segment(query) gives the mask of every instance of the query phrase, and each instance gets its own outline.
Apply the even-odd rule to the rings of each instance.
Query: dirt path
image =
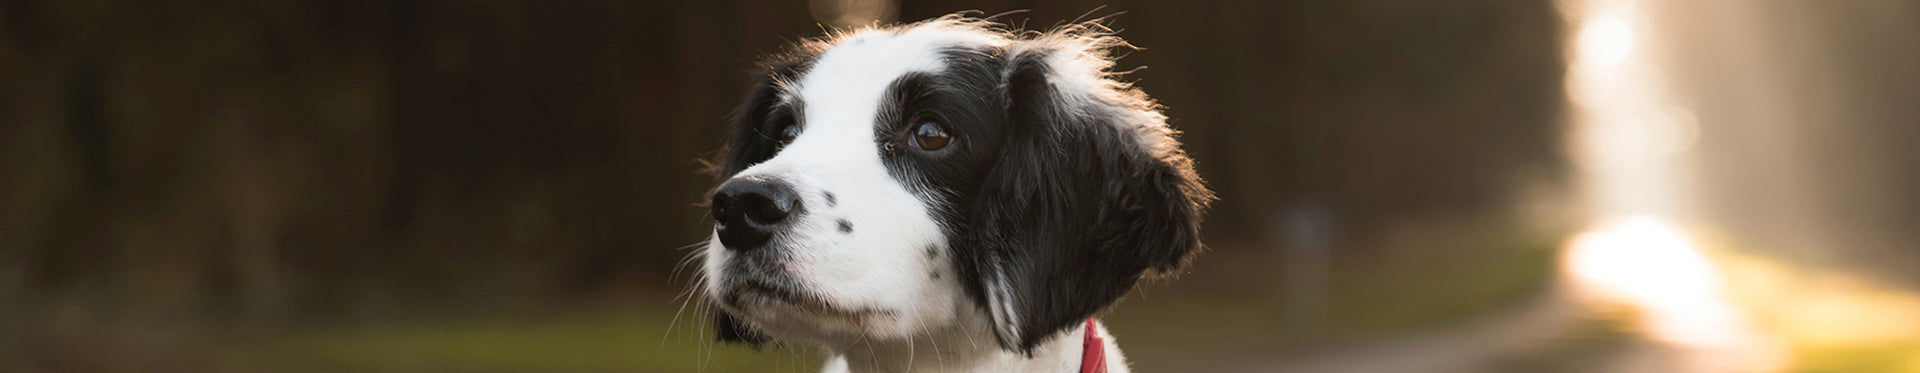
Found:
[[[1349,344],[1311,351],[1233,361],[1222,365],[1220,371],[1241,372],[1436,372],[1536,371],[1541,363],[1580,371],[1649,371],[1667,371],[1675,351],[1648,341],[1625,339],[1599,342],[1600,346],[1577,351],[1559,351],[1551,346],[1593,336],[1585,335],[1598,321],[1571,296],[1573,292],[1564,281],[1558,281],[1550,290],[1526,302],[1454,325],[1407,337],[1384,341]],[[1534,359],[1529,355],[1554,354],[1549,357]]]

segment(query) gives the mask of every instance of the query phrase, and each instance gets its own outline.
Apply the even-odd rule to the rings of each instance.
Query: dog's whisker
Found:
[[[905,337],[908,345],[908,358],[905,371],[912,371],[912,367],[916,359],[915,348],[914,335],[910,334]]]
[[[691,252],[680,259],[669,273],[669,278],[676,277],[683,270],[694,263],[702,261],[706,257],[707,253],[706,247],[710,245],[710,240],[704,239],[698,242],[684,246],[677,250],[685,250],[691,248],[701,248]]]
[[[696,271],[693,274],[693,280],[691,283],[687,283],[687,288],[696,288],[704,283],[705,275],[707,275],[707,271]],[[674,265],[674,271],[668,275],[668,279],[676,279],[676,277],[680,277],[680,268],[683,265]],[[681,260],[688,264],[698,259],[692,256],[687,256],[687,260]],[[705,254],[695,254],[695,256],[699,256],[699,258],[705,258]]]
[[[878,357],[879,355],[875,353],[871,342],[872,338],[863,335],[861,339],[861,344],[865,345],[868,351],[867,355],[870,366],[879,366]]]
[[[938,363],[940,363],[943,370],[946,370],[946,359],[939,346],[939,342],[940,336],[935,334],[927,325],[926,320],[919,318],[914,319],[918,325],[921,332],[917,334],[929,336],[929,342],[935,353],[934,357]],[[910,314],[918,314],[918,312],[913,312]]]
[[[676,331],[675,327],[678,325],[678,322],[686,310],[689,303],[693,303],[693,297],[689,296],[681,300],[681,304],[678,308],[667,329],[661,340],[662,347],[665,347],[667,341]],[[683,294],[690,292],[692,288],[687,291],[682,291]]]

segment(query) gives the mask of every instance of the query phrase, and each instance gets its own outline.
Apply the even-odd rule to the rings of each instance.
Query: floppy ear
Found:
[[[1156,105],[1139,91],[1107,77],[1110,64],[1102,50],[1118,43],[1117,39],[1068,31],[1045,35],[1015,44],[1004,55],[1007,116],[999,154],[986,173],[970,213],[966,244],[971,244],[973,292],[985,301],[1001,346],[1024,353],[1058,332],[1077,325],[1118,300],[1145,274],[1174,272],[1202,247],[1197,235],[1203,209],[1214,198],[1194,172]]]

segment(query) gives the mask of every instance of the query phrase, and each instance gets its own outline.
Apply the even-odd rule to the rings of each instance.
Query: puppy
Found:
[[[818,345],[833,353],[827,371],[1124,372],[1127,364],[1106,329],[1091,318],[1125,295],[1142,276],[1176,272],[1200,249],[1198,226],[1212,194],[1198,178],[1156,103],[1141,91],[1115,79],[1108,50],[1128,46],[1097,23],[1076,24],[1044,32],[1015,30],[984,20],[954,15],[904,26],[868,28],[805,41],[768,60],[733,122],[730,137],[714,165],[721,182],[710,194],[714,231],[704,248],[702,290],[713,308],[719,341],[756,345],[772,342]]]

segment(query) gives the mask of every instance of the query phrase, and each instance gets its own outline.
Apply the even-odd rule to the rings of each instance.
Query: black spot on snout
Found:
[[[851,233],[853,228],[850,222],[844,219],[838,219],[837,222],[839,230],[843,233]]]
[[[936,246],[930,245],[926,249],[926,254],[928,258],[938,258],[938,251]]]
[[[831,192],[823,192],[823,196],[826,204],[829,207],[837,207],[837,199],[835,195]]]

